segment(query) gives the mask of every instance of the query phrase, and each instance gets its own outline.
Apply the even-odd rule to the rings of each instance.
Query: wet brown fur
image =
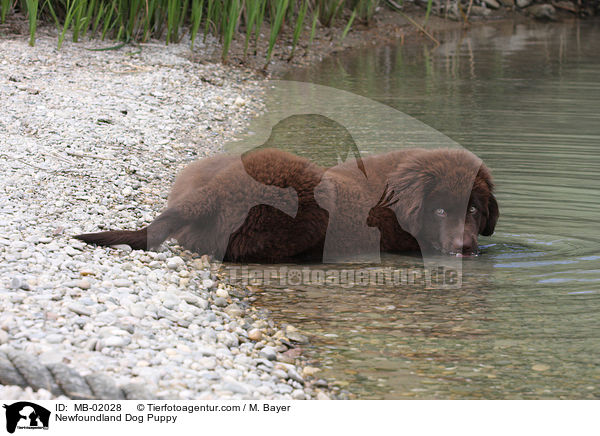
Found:
[[[137,231],[114,231],[77,235],[77,239],[100,245],[128,244],[135,249],[155,248],[167,238],[173,237],[184,247],[195,252],[212,254],[218,259],[239,262],[284,262],[322,259],[324,247],[346,253],[367,250],[374,231],[380,240],[379,249],[390,252],[429,251],[452,253],[464,249],[468,255],[477,251],[477,234],[489,235],[493,232],[498,215],[497,203],[492,193],[493,185],[489,171],[476,156],[465,150],[433,150],[411,149],[362,158],[365,167],[359,169],[355,160],[327,169],[317,166],[306,159],[275,149],[261,149],[241,156],[221,155],[194,162],[184,169],[177,178],[170,193],[166,210],[147,227]],[[447,220],[432,219],[431,212],[443,207],[449,210]],[[477,214],[465,213],[469,205],[477,203]],[[469,243],[462,247],[456,239],[463,239]]]

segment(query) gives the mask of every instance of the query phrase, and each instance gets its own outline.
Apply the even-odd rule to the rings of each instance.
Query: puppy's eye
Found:
[[[435,214],[441,217],[445,217],[446,216],[446,212],[445,209],[441,208],[439,208],[434,211]]]
[[[469,215],[470,214],[473,214],[477,212],[477,208],[475,206],[471,205],[468,210]]]

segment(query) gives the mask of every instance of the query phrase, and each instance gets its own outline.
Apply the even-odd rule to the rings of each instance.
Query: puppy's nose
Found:
[[[468,235],[464,235],[462,236],[458,236],[453,239],[453,247],[455,252],[462,254],[472,252],[474,247],[474,242],[473,238]]]

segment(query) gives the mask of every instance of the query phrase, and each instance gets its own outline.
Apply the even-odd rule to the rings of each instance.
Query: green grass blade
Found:
[[[186,13],[188,10],[189,4],[189,0],[183,0],[183,2],[180,6],[179,20],[178,27],[179,29],[183,28],[184,24],[184,21],[186,17]]]
[[[359,19],[368,23],[372,20],[375,10],[380,0],[359,0],[356,6],[357,16]]]
[[[87,10],[87,0],[76,0],[77,5],[73,17],[73,27],[72,25],[73,33],[73,41],[78,43],[79,36],[87,18],[84,14],[84,11]]]
[[[258,43],[260,39],[260,34],[265,17],[267,2],[267,0],[259,0],[262,2],[260,8],[259,13],[256,18],[255,31],[255,48],[254,53],[256,56],[258,49]]]
[[[190,27],[191,35],[191,46],[193,50],[193,48],[195,39],[202,19],[202,15],[204,6],[204,0],[192,0],[191,13],[191,29]]]
[[[298,12],[298,15],[293,35],[292,50],[288,61],[291,61],[294,55],[296,47],[300,37],[302,31],[302,27],[308,10],[308,0],[304,0]]]
[[[52,4],[51,0],[45,0],[45,2],[43,6],[42,7],[43,10],[48,10],[58,30],[60,28],[60,24],[59,19],[52,5]]]
[[[207,12],[205,22],[203,41],[205,42],[206,41],[206,37],[208,33],[211,22],[213,18],[216,0],[208,0]]]
[[[171,40],[177,40],[177,23],[179,22],[178,11],[178,0],[167,0],[167,31],[166,44],[168,45]]]
[[[247,54],[247,51],[250,39],[254,29],[256,25],[256,19],[259,14],[262,5],[260,0],[254,1],[245,1],[244,9],[245,25],[246,29],[245,29],[244,52],[244,58]]]
[[[126,1],[123,1],[125,8],[128,13],[123,17],[127,20],[123,23],[126,31],[125,39],[127,40],[133,38],[137,28],[139,13],[142,9],[142,0],[130,0]]]
[[[428,0],[427,6],[426,13],[422,26],[425,26],[428,20],[432,9],[433,1],[434,0]]]
[[[8,12],[11,8],[11,0],[1,0],[0,3],[0,23],[4,23],[5,21],[6,16]]]
[[[103,18],[105,14],[105,9],[109,6],[103,3],[99,3],[98,10],[96,11],[96,15],[94,21],[92,25],[92,34],[96,34],[96,32],[100,23],[101,19]]]
[[[279,35],[287,9],[289,4],[289,0],[280,0],[276,6],[276,12],[274,20],[272,20],[271,25],[271,30],[269,40],[269,45],[267,53],[267,57],[265,67],[266,68],[270,62],[272,54],[273,49],[278,35]]]
[[[34,47],[35,41],[35,35],[37,27],[38,11],[38,0],[26,0],[26,5],[29,24],[29,32],[30,36],[29,45]]]
[[[330,27],[337,16],[339,12],[342,8],[344,0],[321,0],[317,2],[319,6],[319,17],[321,24],[327,27]]]
[[[113,19],[113,14],[117,9],[116,0],[113,0],[112,4],[108,8],[104,18],[104,22],[102,30],[101,39],[104,40],[107,32],[115,27],[118,21],[119,20]]]
[[[347,35],[356,17],[357,13],[357,9],[353,9],[355,10],[353,11],[351,17],[348,22],[342,34],[340,41],[344,41],[343,40]]]
[[[316,27],[319,20],[319,13],[317,9],[313,14],[313,16],[310,34],[308,45],[306,52],[308,53],[308,52],[313,41],[316,33]]]
[[[62,46],[67,29],[68,29],[80,3],[76,0],[67,0],[66,6],[67,8],[62,30],[58,38],[58,48],[59,50]]]
[[[224,24],[224,33],[223,44],[222,59],[224,63],[226,62],[229,49],[233,36],[234,32],[237,27],[238,20],[240,15],[240,0],[230,0],[229,5],[229,13],[227,14],[227,18]]]
[[[145,11],[143,19],[143,26],[142,35],[141,39],[145,42],[149,38],[150,31],[152,24],[152,19],[154,15],[156,4],[156,0],[150,0],[145,2]]]
[[[96,10],[98,2],[98,0],[90,0],[87,9],[85,13],[85,21],[82,26],[81,31],[82,38],[83,37],[85,37],[93,20],[94,11]]]

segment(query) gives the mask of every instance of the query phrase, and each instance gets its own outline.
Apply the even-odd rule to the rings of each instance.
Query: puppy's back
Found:
[[[182,199],[186,198],[191,193],[205,186],[211,182],[217,174],[238,162],[240,156],[223,154],[214,156],[196,161],[189,164],[177,175],[170,192],[168,199],[168,206],[175,204]]]

